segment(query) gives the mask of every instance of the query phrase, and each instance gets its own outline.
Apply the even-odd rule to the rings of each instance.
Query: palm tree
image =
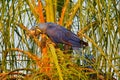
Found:
[[[95,76],[91,78],[100,79],[107,79],[105,80],[111,79],[115,76],[116,79],[119,79],[120,75],[119,70],[120,66],[119,63],[120,59],[119,55],[120,51],[120,9],[119,11],[120,2],[119,0],[113,1],[107,0],[109,1],[103,0],[67,0],[13,0],[1,0],[0,3],[0,59],[1,63],[0,68],[1,68],[0,79],[15,78],[17,73],[17,78],[32,79],[56,79],[59,77],[60,80],[67,79],[74,79],[72,80],[79,79],[89,79],[94,73],[94,75]],[[42,23],[44,22],[53,22],[59,24],[72,31],[76,33],[81,38],[82,38],[89,43],[89,47],[86,48],[81,51],[84,53],[91,54],[95,56],[95,62],[90,66],[93,66],[93,69],[86,68],[87,65],[81,66],[71,61],[71,56],[73,57],[72,59],[78,60],[80,57],[80,61],[85,60],[89,63],[90,61],[81,56],[79,57],[74,56],[68,52],[68,54],[64,54],[63,55],[64,51],[58,48],[56,49],[53,44],[49,44],[52,42],[45,36],[47,35],[42,35],[38,37],[36,37],[29,32],[29,29],[37,23]],[[61,45],[59,46],[63,49],[64,47]]]

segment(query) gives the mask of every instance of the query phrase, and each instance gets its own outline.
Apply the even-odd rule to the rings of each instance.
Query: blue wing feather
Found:
[[[71,45],[73,47],[80,47],[78,48],[83,47],[83,44],[80,44],[81,41],[83,41],[79,39],[76,34],[75,34],[63,27],[59,25],[52,23],[46,23],[48,27],[47,26],[47,31],[46,31],[48,36],[49,36],[52,41],[56,43],[61,43]]]

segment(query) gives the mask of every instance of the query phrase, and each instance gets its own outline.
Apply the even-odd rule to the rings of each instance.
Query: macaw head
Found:
[[[36,30],[40,32],[41,33],[46,33],[47,25],[46,23],[40,23],[36,25]]]
[[[47,25],[44,23],[40,23],[30,29],[31,33],[35,35],[36,36],[40,34],[42,34],[46,33]]]

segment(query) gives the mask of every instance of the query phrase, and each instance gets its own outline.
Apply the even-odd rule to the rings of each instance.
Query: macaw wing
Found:
[[[56,24],[50,23],[48,23],[48,27],[47,32],[48,36],[50,37],[53,42],[57,43],[61,43],[73,46],[74,47],[80,47],[78,48],[83,47],[84,43],[84,41],[80,40],[78,36],[72,32],[61,26]]]
[[[69,39],[70,38],[66,36],[69,35],[66,30],[65,28],[64,30],[64,28],[57,25],[57,27],[51,28],[49,26],[49,30],[47,32],[48,35],[53,42],[57,43],[61,43],[71,45],[68,41]]]

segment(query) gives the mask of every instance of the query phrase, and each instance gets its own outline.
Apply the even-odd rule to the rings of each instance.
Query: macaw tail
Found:
[[[88,43],[83,41],[80,41],[80,44],[84,47],[88,46]]]

